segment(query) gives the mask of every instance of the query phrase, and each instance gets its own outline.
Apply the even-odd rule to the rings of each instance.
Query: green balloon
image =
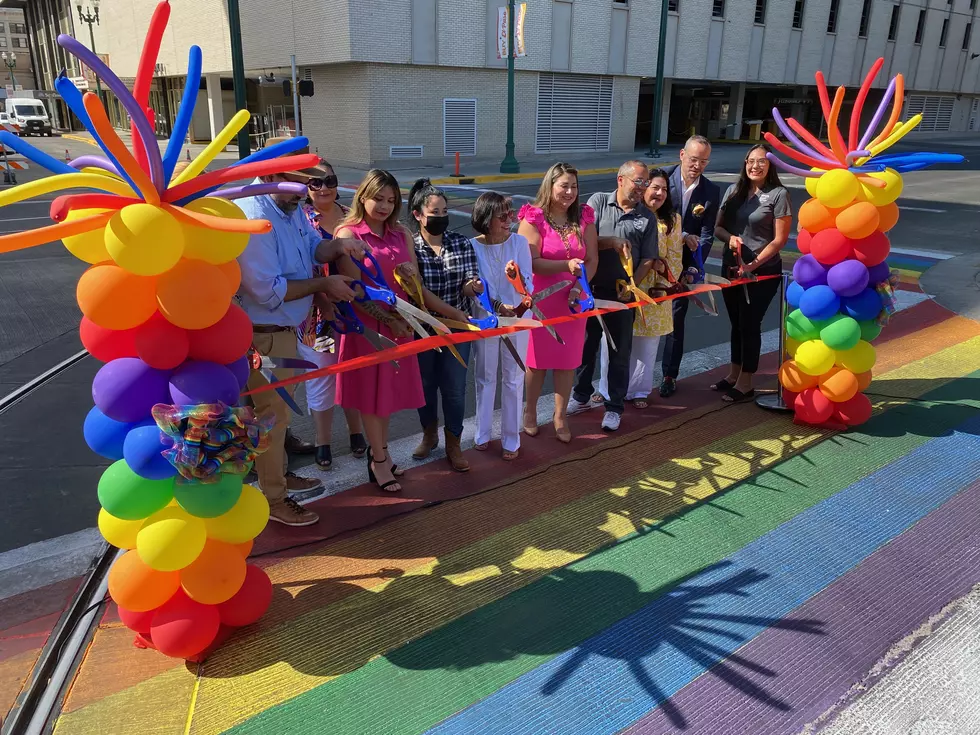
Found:
[[[162,480],[152,480],[141,477],[131,470],[124,460],[119,460],[108,467],[100,478],[98,486],[98,497],[101,505],[109,514],[123,520],[135,521],[144,519],[167,506],[173,498],[174,479],[170,478]]]
[[[210,483],[181,481],[174,484],[174,496],[179,504],[188,514],[200,518],[215,518],[229,511],[238,502],[243,486],[243,474],[220,473],[217,482]]]
[[[836,351],[844,351],[853,348],[861,339],[862,330],[858,322],[849,316],[838,314],[831,318],[820,331],[820,338],[827,346]]]
[[[787,334],[791,337],[801,342],[807,341],[819,338],[820,326],[824,323],[813,321],[807,318],[798,308],[787,315],[785,324]]]
[[[861,339],[868,342],[871,342],[879,336],[883,327],[873,320],[860,321]]]

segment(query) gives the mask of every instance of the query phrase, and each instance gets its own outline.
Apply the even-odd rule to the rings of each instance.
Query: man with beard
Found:
[[[276,193],[241,199],[237,203],[248,219],[265,219],[273,224],[270,233],[250,236],[246,250],[237,258],[242,276],[238,295],[241,305],[253,322],[253,346],[260,355],[283,358],[295,358],[297,354],[297,329],[309,315],[314,295],[322,294],[331,302],[350,302],[355,298],[347,277],[338,275],[313,278],[313,263],[331,263],[346,255],[361,259],[369,247],[355,238],[324,240],[312,227],[299,207],[303,194]],[[264,391],[251,397],[258,414],[274,413],[276,421],[267,450],[256,459],[255,468],[259,487],[270,503],[270,520],[292,527],[314,525],[319,517],[296,502],[286,493],[307,491],[320,486],[319,481],[302,478],[288,472],[285,440],[291,410],[275,391]],[[310,178],[324,175],[317,169],[305,169],[256,179],[254,183],[292,182],[306,184]],[[260,372],[252,370],[248,386],[250,390],[268,383]],[[275,370],[277,378],[290,377],[292,370]]]

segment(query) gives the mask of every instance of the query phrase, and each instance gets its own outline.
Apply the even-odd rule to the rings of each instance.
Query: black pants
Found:
[[[610,348],[607,378],[609,395],[605,405],[605,410],[622,415],[629,382],[629,361],[632,343],[634,312],[633,308],[609,313],[602,317],[615,343],[616,351]],[[601,340],[605,338],[597,317],[591,317],[587,320],[585,341],[581,366],[577,369],[573,397],[579,402],[588,402],[593,392],[592,381],[596,363],[600,354]]]
[[[665,378],[677,379],[684,350],[684,338],[685,320],[690,304],[690,298],[679,298],[672,301],[673,332],[665,337],[664,348],[662,360],[662,371]]]
[[[741,285],[724,289],[722,293],[731,324],[731,363],[741,366],[742,372],[757,373],[761,349],[761,340],[762,322],[768,308],[780,287],[780,279],[772,279],[747,285],[750,301],[746,302],[745,291]]]

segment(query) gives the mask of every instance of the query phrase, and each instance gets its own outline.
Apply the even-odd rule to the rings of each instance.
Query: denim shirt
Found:
[[[273,225],[270,233],[250,235],[246,249],[237,259],[242,273],[241,284],[238,294],[242,306],[254,325],[300,326],[309,316],[313,300],[312,296],[285,302],[287,280],[309,280],[313,275],[316,248],[324,239],[310,224],[303,210],[299,207],[289,214],[283,212],[269,195],[239,199],[237,203],[249,220],[266,219]]]

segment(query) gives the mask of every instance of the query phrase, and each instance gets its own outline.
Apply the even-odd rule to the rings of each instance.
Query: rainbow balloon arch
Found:
[[[242,110],[185,170],[174,176],[200,85],[202,61],[200,47],[190,47],[186,86],[170,140],[162,156],[152,128],[153,112],[148,106],[150,82],[171,7],[164,1],[155,7],[132,91],[96,56],[71,36],[60,35],[58,44],[92,69],[115,95],[131,117],[133,150],[127,149],[110,124],[101,100],[92,93],[82,94],[62,72],[54,85],[65,102],[91,133],[104,155],[85,155],[65,164],[8,132],[0,132],[2,143],[56,174],[0,192],[0,206],[68,189],[95,190],[56,196],[49,209],[54,225],[0,237],[0,253],[60,240],[73,255],[90,264],[77,284],[77,300],[83,315],[79,332],[85,348],[103,364],[92,384],[94,406],[84,422],[85,441],[96,453],[114,461],[98,481],[99,529],[108,542],[124,551],[109,570],[109,591],[124,624],[137,633],[136,645],[154,648],[168,656],[200,661],[237,627],[254,623],[264,614],[272,599],[272,584],[263,569],[246,562],[254,539],[269,521],[269,505],[259,490],[242,482],[256,456],[266,449],[269,424],[237,405],[250,375],[251,322],[233,301],[241,276],[236,260],[253,234],[271,230],[269,221],[248,221],[232,199],[276,192],[306,193],[305,185],[287,182],[250,184],[216,190],[225,184],[316,165],[317,155],[282,156],[307,148],[307,139],[297,138],[270,146],[226,168],[205,174],[204,169],[250,119]]]
[[[777,109],[773,109],[774,120],[794,149],[767,132],[765,138],[775,150],[810,168],[795,167],[769,152],[768,159],[782,170],[805,177],[807,191],[811,196],[799,210],[798,248],[803,255],[793,266],[793,281],[786,290],[786,301],[793,310],[785,318],[786,349],[791,357],[780,365],[779,378],[785,403],[794,409],[796,421],[810,425],[855,426],[866,422],[872,414],[872,404],[864,392],[871,383],[876,354],[872,344],[896,308],[893,287],[897,281],[887,263],[891,245],[885,233],[896,225],[900,214],[896,201],[903,189],[902,173],[923,169],[934,164],[963,162],[962,155],[924,152],[883,154],[921,122],[921,114],[899,124],[904,95],[904,80],[900,74],[891,80],[877,109],[863,134],[860,130],[861,111],[872,84],[885,61],[879,57],[866,75],[852,110],[846,145],[837,123],[847,90],[839,86],[832,102],[822,72],[816,74],[817,89],[828,132],[829,148],[794,119],[784,120]],[[882,127],[890,103],[892,111]]]

